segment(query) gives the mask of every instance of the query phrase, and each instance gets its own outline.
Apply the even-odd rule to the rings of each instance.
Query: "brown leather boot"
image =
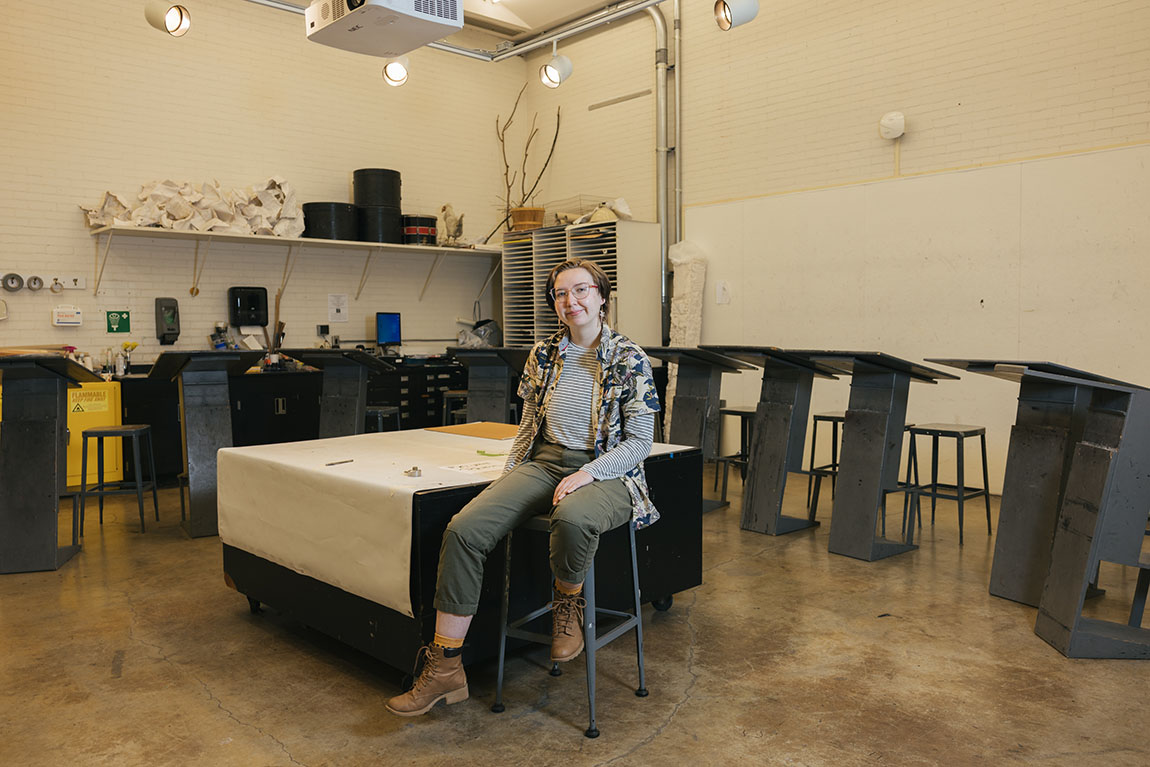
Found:
[[[553,624],[551,658],[552,662],[566,662],[576,657],[584,649],[583,616],[586,603],[581,594],[567,595],[556,593],[552,605]]]
[[[412,717],[424,714],[443,698],[447,704],[457,703],[467,699],[469,695],[467,681],[462,663],[462,656],[448,657],[444,655],[445,648],[432,644],[421,648],[420,653],[425,659],[422,671],[412,687],[408,692],[390,699],[386,705],[387,710],[399,716]]]

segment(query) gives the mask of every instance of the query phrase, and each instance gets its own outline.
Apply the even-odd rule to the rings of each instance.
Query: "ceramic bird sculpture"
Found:
[[[458,238],[462,235],[464,214],[456,215],[451,204],[444,204],[440,211],[443,225],[441,230],[446,244],[453,245],[457,243]]]

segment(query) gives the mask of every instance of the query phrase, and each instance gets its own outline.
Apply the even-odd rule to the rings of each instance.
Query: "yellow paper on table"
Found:
[[[497,440],[513,439],[518,430],[518,426],[513,424],[506,424],[491,422],[476,422],[474,423],[458,424],[449,426],[429,427],[426,431],[441,432]]]

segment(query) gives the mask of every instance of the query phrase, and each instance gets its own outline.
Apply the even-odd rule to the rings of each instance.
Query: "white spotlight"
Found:
[[[190,14],[184,6],[172,3],[168,0],[146,0],[145,7],[145,16],[148,23],[155,28],[174,37],[181,37],[190,30]]]
[[[542,83],[549,88],[556,88],[572,75],[573,65],[568,57],[557,54],[557,40],[553,44],[553,56],[551,60],[540,68],[540,78]]]
[[[396,87],[402,86],[407,82],[409,74],[409,60],[407,56],[401,56],[390,60],[383,66],[383,77],[386,83],[391,86]]]
[[[756,17],[759,9],[759,0],[716,0],[714,7],[715,20],[721,30],[726,31],[752,20]]]

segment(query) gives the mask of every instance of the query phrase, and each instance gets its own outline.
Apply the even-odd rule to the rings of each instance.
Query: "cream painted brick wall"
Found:
[[[937,0],[811,1],[781,0],[763,4],[756,21],[724,34],[713,23],[710,3],[683,4],[684,178],[687,205],[888,177],[893,173],[893,145],[877,136],[877,121],[887,110],[906,113],[908,128],[901,149],[901,173],[913,174],[1150,141],[1150,5],[1139,0],[1099,3],[1086,0],[1046,0],[1034,3],[975,0],[956,4]]]
[[[183,39],[171,39],[146,25],[140,0],[110,0],[71,5],[67,25],[47,25],[40,4],[8,4],[0,34],[0,113],[0,272],[84,275],[92,286],[97,251],[77,205],[96,203],[105,189],[134,195],[142,183],[165,178],[243,187],[279,174],[294,184],[302,200],[351,200],[351,171],[363,167],[393,167],[403,174],[403,205],[406,212],[436,212],[444,201],[466,214],[464,237],[484,236],[496,223],[499,170],[496,140],[475,126],[489,124],[525,77],[522,59],[493,65],[431,50],[412,52],[412,78],[405,88],[387,88],[380,76],[382,61],[306,42],[302,17],[235,0],[200,0],[192,6],[193,30]],[[194,244],[154,239],[121,239],[113,244],[99,297],[82,291],[3,294],[11,317],[0,324],[0,344],[69,343],[94,351],[124,339],[103,333],[103,310],[131,309],[140,359],[151,359],[159,349],[154,337],[153,300],[157,295],[179,298],[184,332],[176,348],[204,348],[212,324],[226,317],[226,287],[263,284],[273,296],[282,278],[286,246],[213,244],[197,298],[190,297]],[[447,256],[421,302],[417,298],[433,259],[422,255],[377,257],[362,297],[351,305],[351,324],[332,330],[345,338],[368,338],[375,310],[401,310],[406,338],[453,338],[457,316],[471,317],[473,303],[492,265],[490,257]],[[282,307],[290,344],[312,345],[316,323],[326,323],[328,293],[355,293],[366,252],[304,248],[288,287]],[[49,309],[58,303],[76,304],[86,312],[83,329],[52,329]],[[477,47],[493,47],[490,37],[469,41]],[[482,314],[492,316],[490,290]]]
[[[639,13],[625,20],[561,43],[558,51],[572,59],[574,66],[572,77],[557,89],[548,89],[539,82],[538,69],[552,57],[549,46],[526,56],[529,87],[524,99],[529,113],[539,112],[541,146],[533,151],[532,160],[542,163],[552,131],[556,105],[563,105],[562,127],[555,155],[543,180],[539,203],[585,194],[625,196],[637,221],[656,221],[655,198],[655,26],[646,13]],[[648,90],[652,92],[630,100],[592,110],[589,106]]]

